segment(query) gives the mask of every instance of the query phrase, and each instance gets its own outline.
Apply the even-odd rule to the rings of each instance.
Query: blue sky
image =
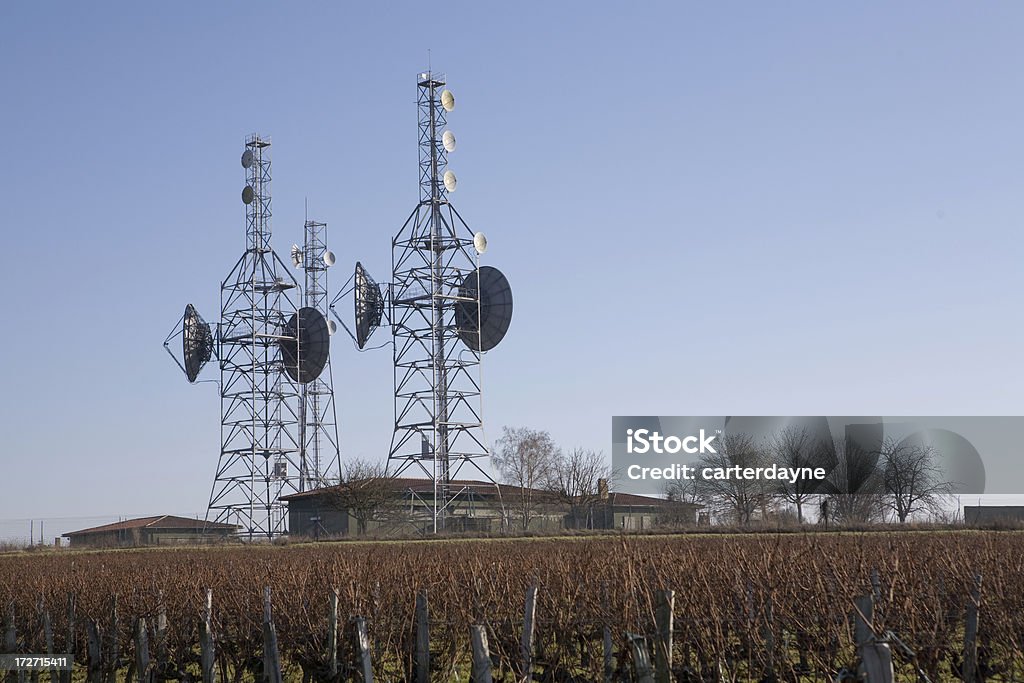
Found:
[[[460,143],[449,163],[460,179],[453,201],[470,226],[489,235],[487,262],[505,271],[516,293],[516,314],[507,339],[484,359],[485,417],[492,440],[506,424],[548,429],[560,444],[610,451],[610,415],[803,414],[1021,414],[1021,224],[1024,7],[1017,3],[650,3],[638,5],[555,3],[362,4],[6,3],[0,13],[0,129],[5,133],[0,174],[1,278],[8,296],[3,351],[1,538],[39,518],[203,512],[218,453],[218,402],[213,384],[188,386],[160,345],[188,301],[214,320],[220,283],[245,247],[239,157],[244,136],[254,130],[273,138],[274,242],[280,254],[300,238],[306,197],[312,218],[328,221],[331,245],[344,267],[330,274],[339,286],[357,258],[382,282],[390,266],[389,243],[417,200],[415,78],[430,55],[459,100],[449,122]],[[392,423],[390,352],[359,353],[338,337],[332,354],[344,456],[385,457]]]

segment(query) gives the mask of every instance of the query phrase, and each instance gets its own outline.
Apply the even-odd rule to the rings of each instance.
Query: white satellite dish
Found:
[[[241,157],[241,163],[242,167],[247,169],[252,166],[253,160],[253,154],[250,149],[246,149],[243,153]]]
[[[485,234],[479,231],[474,234],[473,240],[474,248],[478,254],[482,254],[486,252],[488,244]]]
[[[450,112],[454,110],[455,106],[455,98],[451,91],[445,89],[441,94],[441,102],[442,106],[446,112]]]
[[[448,152],[454,152],[456,148],[456,139],[454,134],[449,130],[445,130],[442,136],[442,142],[444,149]]]
[[[447,170],[443,176],[443,182],[445,187],[448,192],[455,192],[457,185],[457,180],[453,171]]]
[[[334,320],[327,320],[328,331],[331,336],[336,333],[337,329],[337,325]]]
[[[336,262],[336,258],[334,253],[330,250],[326,250],[323,255],[323,261],[326,266],[333,266]]]

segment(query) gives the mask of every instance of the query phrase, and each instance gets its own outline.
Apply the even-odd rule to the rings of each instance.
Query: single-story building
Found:
[[[611,492],[603,479],[599,484],[597,494],[585,500],[568,501],[548,491],[475,480],[452,480],[450,484],[449,502],[445,524],[446,531],[491,532],[509,528],[535,531],[552,531],[568,528],[643,530],[652,528],[670,516],[675,524],[696,524],[699,505],[673,502],[660,498]],[[367,533],[430,531],[435,494],[433,481],[425,478],[392,478],[369,481],[363,489],[359,483],[320,488],[281,497],[288,504],[289,534],[314,538],[355,535]]]
[[[72,548],[89,547],[113,547],[189,544],[198,544],[226,540],[238,530],[239,526],[167,515],[126,520],[114,523],[66,533],[62,536],[69,539]]]
[[[1014,523],[1024,523],[1024,506],[966,505],[964,509],[964,522],[968,525],[996,524],[1009,522]]]

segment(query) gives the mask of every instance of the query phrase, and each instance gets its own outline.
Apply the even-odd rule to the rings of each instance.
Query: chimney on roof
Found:
[[[598,478],[598,492],[599,498],[603,501],[607,501],[609,497],[609,491],[608,480],[605,478]]]

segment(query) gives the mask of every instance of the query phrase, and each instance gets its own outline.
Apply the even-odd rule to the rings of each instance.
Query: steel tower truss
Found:
[[[300,442],[302,446],[301,461],[302,483],[318,487],[327,485],[329,474],[340,470],[339,439],[330,360],[329,356],[323,373],[311,382],[301,385],[301,397]],[[306,220],[304,226],[305,239],[302,254],[302,265],[305,272],[305,285],[302,306],[318,309],[326,318],[328,311],[327,271],[327,223]]]
[[[454,306],[462,301],[479,307],[479,294],[473,300],[458,296],[461,283],[479,266],[471,230],[449,201],[443,178],[448,158],[441,139],[447,116],[440,98],[446,84],[444,75],[427,71],[418,75],[419,167],[420,201],[393,241],[390,295],[392,328],[394,339],[395,425],[388,467],[396,477],[411,469],[434,481],[434,499],[422,501],[432,509],[434,532],[445,528],[447,519],[465,497],[452,482],[467,464],[483,479],[492,479],[478,464],[478,459],[489,455],[483,433],[481,400],[480,353],[464,346],[458,338]]]
[[[271,246],[270,142],[254,135],[246,139],[246,149],[253,156],[246,172],[246,250],[222,284],[219,336],[221,383],[221,451],[206,518],[240,526],[240,534],[251,539],[272,538],[286,531],[285,507],[279,496],[307,488],[310,484],[300,456],[300,387],[285,374],[278,344],[283,340],[296,338],[282,336],[287,316],[295,311],[296,282]]]

